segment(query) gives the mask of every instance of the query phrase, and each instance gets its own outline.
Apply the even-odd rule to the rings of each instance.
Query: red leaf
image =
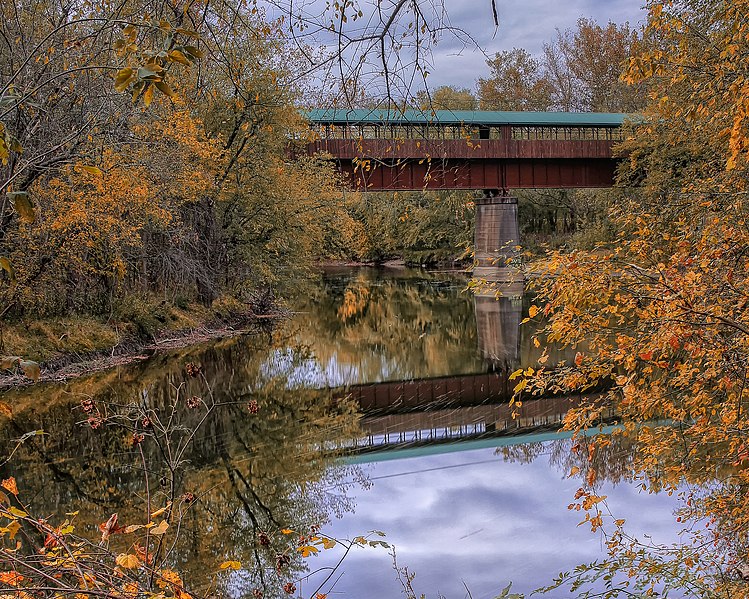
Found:
[[[110,535],[115,534],[121,533],[125,528],[117,525],[118,514],[114,512],[106,522],[99,525],[99,529],[102,533],[102,542],[107,541]]]

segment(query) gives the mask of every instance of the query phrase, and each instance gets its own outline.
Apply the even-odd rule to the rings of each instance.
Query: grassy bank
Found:
[[[183,346],[209,339],[238,333],[247,327],[277,313],[276,309],[265,302],[246,304],[228,296],[223,296],[208,306],[193,302],[179,305],[149,298],[127,298],[112,314],[105,316],[80,315],[4,323],[0,329],[0,355],[22,357],[42,364],[42,379],[64,378],[146,357],[158,350]],[[19,371],[6,370],[0,378],[0,385],[5,386],[27,382]]]

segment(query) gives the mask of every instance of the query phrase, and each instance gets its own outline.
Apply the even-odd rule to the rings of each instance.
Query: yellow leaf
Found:
[[[9,538],[12,540],[14,539],[17,533],[20,529],[21,527],[20,523],[17,521],[13,521],[8,525],[7,529],[6,529],[9,534]]]
[[[19,509],[13,506],[12,506],[8,508],[8,512],[13,516],[16,518],[24,518],[28,516],[26,512]]]
[[[516,378],[517,378],[523,374],[523,369],[521,368],[512,373],[509,377],[509,380],[513,380]]]
[[[292,534],[293,534],[293,530],[289,529],[281,529],[281,533],[285,535]]]
[[[158,81],[154,83],[158,90],[169,97],[176,97],[177,95],[171,88],[170,86],[163,81]]]
[[[35,212],[28,192],[24,191],[17,191],[13,192],[7,192],[6,195],[9,200],[13,202],[16,211],[22,221],[30,224],[35,221]]]
[[[219,567],[219,568],[223,570],[227,569],[238,570],[241,568],[241,563],[238,561],[234,560],[230,560],[222,563]]]
[[[81,166],[81,169],[86,172],[93,175],[97,176],[101,176],[103,174],[101,170],[97,167],[91,166]]]
[[[179,50],[173,50],[168,53],[168,56],[171,61],[190,66],[191,64],[190,60]]]
[[[337,542],[334,539],[324,538],[321,541],[321,542],[323,546],[326,550],[331,549],[336,546]]]
[[[166,506],[163,507],[155,511],[151,514],[151,518],[155,518],[161,515],[166,512],[166,511],[171,505],[171,501],[169,501]]]
[[[162,521],[159,525],[155,527],[150,530],[150,533],[156,535],[161,535],[165,533],[169,526],[168,522],[166,520],[162,520]]]
[[[319,551],[316,547],[308,545],[300,547],[299,546],[298,550],[302,555],[302,557],[306,558],[313,554],[317,554]]]
[[[149,84],[145,91],[143,95],[143,100],[146,107],[150,106],[151,102],[152,102],[154,90],[154,86]]]
[[[135,73],[134,69],[130,68],[123,68],[116,74],[114,87],[116,91],[121,92],[125,90],[135,78]]]
[[[145,527],[144,525],[130,525],[126,527],[125,528],[123,532],[125,534],[129,534]]]
[[[529,309],[529,318],[533,318],[538,314],[539,310],[537,306],[533,305],[531,305]]]
[[[124,554],[119,554],[116,558],[116,564],[123,568],[128,569],[132,569],[136,568],[140,566],[140,561],[137,556],[130,554],[126,554],[122,553]]]

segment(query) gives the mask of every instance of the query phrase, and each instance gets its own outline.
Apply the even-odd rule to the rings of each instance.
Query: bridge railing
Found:
[[[312,124],[313,137],[322,140],[369,140],[376,139],[399,140],[477,140],[484,139],[507,140],[552,140],[569,141],[586,140],[619,141],[623,139],[622,129],[618,127],[584,126],[511,126],[507,125],[491,126],[470,126],[425,124],[405,125],[344,124]]]

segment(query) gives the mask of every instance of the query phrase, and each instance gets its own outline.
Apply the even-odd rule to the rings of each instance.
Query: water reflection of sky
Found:
[[[414,589],[431,599],[441,593],[448,599],[468,597],[464,582],[474,599],[493,599],[510,580],[514,591],[527,593],[551,581],[558,573],[605,556],[602,538],[584,526],[577,526],[582,514],[567,509],[580,482],[564,478],[543,456],[531,463],[507,463],[490,448],[381,462],[363,466],[373,482],[370,490],[350,490],[357,505],[355,513],[332,523],[330,533],[340,538],[350,538],[374,529],[387,532],[386,540],[397,547],[398,564],[415,572]],[[679,534],[671,512],[677,504],[675,498],[638,492],[633,484],[603,485],[601,491],[615,516],[627,519],[627,531],[636,535],[650,534],[656,542],[676,542]],[[400,587],[386,549],[356,549],[345,561],[342,577],[329,597],[388,598],[400,596]],[[328,555],[311,561],[313,567],[328,559]]]
[[[333,353],[327,360],[321,362],[318,358],[313,356],[301,360],[294,348],[285,348],[273,351],[260,368],[260,381],[276,378],[284,378],[287,382],[287,388],[315,388],[338,387],[362,382],[358,365],[339,360],[337,354]],[[396,369],[392,361],[383,356],[373,356],[368,359],[379,358],[380,364],[380,380],[388,380],[391,376],[392,371]]]

